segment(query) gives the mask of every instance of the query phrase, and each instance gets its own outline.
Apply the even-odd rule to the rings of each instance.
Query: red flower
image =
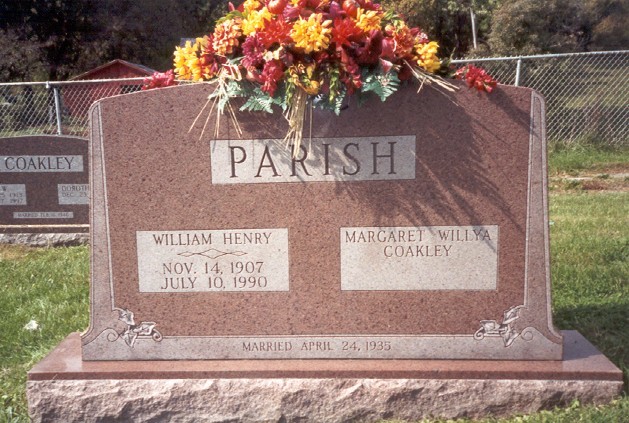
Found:
[[[345,49],[341,49],[340,54],[340,59],[342,67],[342,70],[340,78],[345,85],[349,94],[353,94],[356,90],[361,88],[363,84],[361,77],[361,69],[360,67],[353,58]]]
[[[468,86],[468,87],[477,89],[479,91],[484,91],[491,93],[497,84],[497,81],[490,76],[485,70],[479,67],[469,64],[457,70],[455,74],[455,79],[465,80]]]
[[[379,10],[381,9],[381,5],[370,0],[356,0],[359,4],[361,8],[368,11],[371,10]]]
[[[332,42],[336,44],[337,47],[344,46],[350,46],[352,42],[358,42],[362,36],[363,32],[358,26],[357,28],[355,21],[351,19],[336,18],[334,21],[332,31]]]
[[[383,37],[381,44],[381,57],[385,59],[391,60],[395,59],[395,51],[396,43],[394,39],[387,37]]]
[[[284,69],[282,63],[279,61],[274,60],[266,63],[264,66],[261,77],[264,83],[261,89],[265,92],[267,92],[270,96],[274,95],[277,88],[277,84],[282,78],[284,74]]]
[[[357,63],[360,65],[374,65],[378,63],[382,50],[382,44],[383,36],[380,30],[371,30],[368,35],[364,44],[356,49]]]
[[[415,39],[415,43],[418,44],[424,44],[429,42],[430,41],[427,35],[420,29],[416,27],[415,28],[411,28],[411,33],[412,35]]]
[[[260,38],[257,34],[255,34],[248,37],[242,45],[243,54],[242,65],[247,69],[256,68],[264,64],[264,55],[266,51],[265,47],[262,42]]]
[[[257,34],[265,48],[269,49],[273,44],[278,43],[282,45],[287,45],[293,43],[290,34],[292,28],[291,24],[283,19],[274,19],[271,21],[267,21],[264,29]]]
[[[172,69],[162,73],[158,72],[154,72],[151,76],[144,79],[142,87],[142,90],[147,90],[166,87],[176,85],[174,72]]]

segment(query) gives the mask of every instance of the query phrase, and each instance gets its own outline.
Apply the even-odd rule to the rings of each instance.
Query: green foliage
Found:
[[[535,0],[512,0],[504,2],[495,12],[489,42],[493,55],[537,54],[585,51],[593,48],[602,50],[609,49],[626,48],[629,43],[629,29],[626,24],[629,17],[629,7],[625,0],[550,0],[542,2]]]
[[[159,70],[172,68],[172,52],[182,38],[191,38],[210,32],[215,20],[227,11],[227,3],[219,0],[191,0],[184,2],[176,0],[136,0],[132,2],[127,0],[21,0],[0,2],[0,48],[3,53],[0,57],[0,80],[62,80],[81,73],[114,59],[123,59]]]
[[[218,19],[216,22],[217,26],[218,25],[228,20],[230,20],[236,18],[242,18],[245,16],[240,11],[234,10],[235,11],[231,11]]]
[[[582,49],[587,41],[587,21],[580,0],[550,0],[542,3],[536,0],[515,0],[506,2],[495,12],[492,31],[489,41],[493,52],[500,55],[529,54],[537,54],[547,52],[557,52],[576,51]]]
[[[123,59],[159,70],[171,69],[173,48],[182,40],[207,34],[213,29],[215,21],[227,13],[227,2],[218,0],[189,0],[184,2],[176,0],[13,0],[0,2],[0,81],[33,80],[63,80],[115,59]],[[440,57],[486,55],[490,53],[507,55],[592,49],[625,49],[629,44],[629,3],[625,0],[551,0],[543,2],[536,0],[382,0],[382,5],[392,10],[385,15],[385,22],[394,22],[397,14],[403,15],[412,26],[417,26],[440,43]],[[479,48],[473,51],[470,9],[474,11]]]
[[[330,97],[322,95],[316,97],[313,103],[315,107],[317,107],[323,110],[328,110],[334,112],[338,116],[339,116],[344,105],[346,96],[346,91],[341,91],[337,96],[332,99]]]
[[[340,78],[340,71],[334,68],[329,71],[329,95],[323,94],[318,95],[313,102],[315,106],[324,110],[329,110],[333,112],[338,116],[340,113],[344,104],[345,99],[347,95],[347,91]]]
[[[261,90],[257,85],[248,95],[247,101],[245,103],[240,109],[242,111],[263,111],[269,113],[273,113],[272,105],[281,105],[282,101],[278,99],[272,97],[267,93]]]
[[[629,45],[629,25],[626,24],[629,20],[629,3],[625,0],[590,0],[584,3],[592,26],[591,43],[589,46],[592,50],[618,50],[627,49]]]
[[[361,89],[362,93],[373,92],[384,102],[391,95],[396,92],[400,84],[400,80],[395,72],[388,72],[374,71],[376,72],[365,71],[363,74],[363,85]]]

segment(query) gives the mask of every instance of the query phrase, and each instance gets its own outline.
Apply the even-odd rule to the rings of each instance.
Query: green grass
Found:
[[[570,146],[556,144],[550,146],[551,154],[549,154],[549,173],[551,176],[561,174],[567,174],[576,176],[585,171],[602,173],[609,172],[629,173],[629,148],[609,149],[604,149],[598,148],[585,144]]]
[[[11,246],[0,246],[0,290],[1,294],[0,319],[0,421],[27,421],[25,393],[26,372],[71,332],[86,329],[89,319],[88,299],[89,285],[89,255],[87,247],[44,249],[34,249]],[[35,330],[27,330],[23,328],[32,320],[36,321],[40,327]]]
[[[561,329],[577,329],[623,370],[625,378],[625,395],[607,406],[584,406],[574,403],[571,407],[507,419],[486,419],[481,421],[486,423],[495,422],[629,422],[629,399],[627,395],[629,367],[629,211],[628,193],[594,193],[583,192],[553,195],[550,202],[553,293],[553,309],[556,325]],[[86,328],[88,324],[88,249],[84,247],[49,249],[29,249],[17,247],[0,247],[0,284],[2,303],[0,319],[0,363],[2,370],[0,386],[0,421],[28,421],[25,396],[26,372],[69,333]],[[30,331],[23,328],[30,320],[37,320],[40,330]]]
[[[625,393],[628,387],[629,361],[629,193],[582,193],[570,195],[551,196],[550,216],[553,223],[551,228],[552,246],[553,313],[556,325],[563,329],[576,329],[597,346],[623,370],[625,378]]]

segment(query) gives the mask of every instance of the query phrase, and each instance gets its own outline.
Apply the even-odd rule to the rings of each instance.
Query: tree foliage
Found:
[[[160,70],[170,68],[172,63],[172,51],[182,38],[194,37],[210,30],[214,21],[226,10],[226,2],[217,0],[159,0],[10,0],[0,2],[0,46],[3,53],[0,57],[0,80],[62,80],[114,59],[122,59],[142,64]]]
[[[490,29],[492,13],[502,1],[498,0],[404,0],[398,1],[386,0],[381,3],[405,16],[411,25],[418,26],[432,38],[436,39],[439,43],[442,56],[462,56],[473,49],[471,16],[470,11],[474,10],[477,36],[479,45],[486,43],[486,38]]]
[[[591,44],[588,47],[593,50],[617,50],[629,48],[629,3],[625,0],[591,0],[586,3],[587,12],[592,26]]]
[[[7,73],[14,77],[39,77],[46,76],[53,80],[66,75],[81,53],[81,45],[88,41],[93,32],[89,16],[93,15],[97,0],[11,0],[0,4],[0,29],[4,44],[11,44],[3,48],[3,55],[6,50],[9,57],[2,57],[0,65],[0,74]],[[15,62],[12,57],[17,54],[23,57],[25,52],[30,53],[25,63]],[[38,61],[44,66],[37,66]]]
[[[0,7],[0,81],[31,80],[63,80],[117,58],[145,65],[158,70],[164,70],[172,67],[172,51],[182,38],[189,38],[208,33],[217,18],[226,12],[227,0],[2,0]],[[506,55],[629,48],[629,1],[620,0],[381,0],[383,5],[404,15],[412,26],[418,26],[441,45],[440,56]],[[473,50],[470,9],[474,11],[479,49]]]
[[[507,0],[495,12],[489,42],[492,54],[505,55],[554,53],[587,51],[591,49],[611,49],[626,48],[629,44],[629,31],[626,24],[628,17],[628,8],[626,0],[548,0],[543,2],[536,0]]]

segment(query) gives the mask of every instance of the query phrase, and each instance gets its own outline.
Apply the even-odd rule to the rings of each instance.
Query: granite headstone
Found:
[[[34,233],[84,233],[89,231],[89,190],[88,141],[82,138],[63,136],[23,136],[10,138],[0,138],[0,234]]]
[[[91,108],[91,214],[92,242],[91,325],[81,339],[84,360],[309,359],[438,359],[561,360],[562,336],[551,324],[544,101],[537,93],[527,88],[502,87],[487,97],[463,88],[451,95],[429,88],[403,89],[384,103],[375,100],[359,107],[353,103],[338,117],[315,111],[297,158],[282,141],[288,125],[280,114],[237,113],[243,132],[240,137],[227,117],[222,119],[218,139],[211,139],[214,121],[204,116],[188,131],[211,91],[208,85],[192,85],[103,99]]]

